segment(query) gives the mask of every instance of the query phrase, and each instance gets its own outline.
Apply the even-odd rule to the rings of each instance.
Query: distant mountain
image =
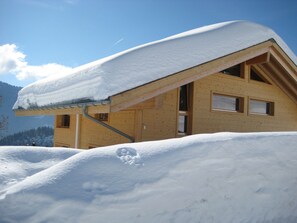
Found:
[[[10,85],[6,83],[0,81],[0,121],[2,117],[8,117],[6,129],[0,131],[0,138],[4,136],[10,135],[27,130],[45,126],[53,127],[53,116],[35,116],[17,117],[12,110],[12,108],[17,98],[17,93],[23,88]]]
[[[0,140],[0,146],[6,145],[7,146],[13,146],[11,145],[18,146],[26,146],[26,145],[30,146],[32,145],[37,146],[52,147],[53,145],[53,128],[49,127],[38,127],[38,128],[25,131],[17,133],[4,137]]]

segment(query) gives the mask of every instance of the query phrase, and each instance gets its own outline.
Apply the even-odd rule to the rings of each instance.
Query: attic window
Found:
[[[70,126],[70,115],[58,115],[57,118],[57,128],[69,128]]]
[[[249,112],[250,114],[267,115],[273,116],[274,114],[274,104],[273,102],[269,102],[265,101],[251,99],[249,103]]]
[[[221,111],[238,112],[242,113],[244,109],[243,108],[244,102],[244,98],[242,97],[231,96],[227,95],[213,94],[212,99],[212,110]]]
[[[225,74],[237,77],[242,77],[243,79],[243,74],[241,66],[241,64],[239,64],[234,66],[233,66],[222,71],[223,74]]]
[[[95,113],[95,118],[100,121],[108,121],[108,113],[97,113],[96,115]]]
[[[263,78],[263,75],[262,75],[253,68],[251,68],[250,73],[250,79],[256,81],[262,82],[265,83],[270,84],[269,81],[266,80],[264,76]]]

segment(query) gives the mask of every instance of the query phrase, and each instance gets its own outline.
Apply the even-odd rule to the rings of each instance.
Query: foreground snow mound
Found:
[[[8,146],[4,147],[0,147],[0,168],[0,190],[10,186],[17,183],[34,174],[50,167],[62,161],[79,152],[79,150],[74,149],[72,150],[61,148],[58,150],[50,148],[40,147],[22,147],[16,146],[14,147]]]
[[[124,144],[84,151],[61,149],[52,149],[56,154],[61,153],[60,161],[53,165],[47,165],[52,156],[45,155],[35,156],[31,159],[32,150],[23,148],[12,148],[12,153],[2,152],[0,147],[1,160],[11,160],[0,164],[1,173],[12,180],[21,172],[23,168],[15,169],[15,173],[10,173],[5,166],[18,160],[20,165],[24,162],[29,166],[33,167],[38,162],[42,167],[39,172],[23,174],[23,179],[12,185],[5,185],[0,193],[0,222],[145,222],[204,222],[208,223],[243,222],[261,222],[265,223],[278,222],[290,223],[297,222],[297,145],[297,132],[293,133],[249,133],[244,134],[226,133],[190,136],[179,139],[129,144]],[[43,148],[37,148],[37,153],[43,153]],[[19,157],[28,157],[24,161]]]

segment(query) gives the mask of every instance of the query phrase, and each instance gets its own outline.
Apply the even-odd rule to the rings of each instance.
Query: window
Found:
[[[0,96],[0,107],[2,104],[2,96]]]
[[[95,115],[95,119],[99,120],[100,121],[108,121],[108,113],[98,113],[96,114]]]
[[[185,133],[183,134],[187,133],[187,128],[188,116],[184,115],[181,115],[180,113],[178,122],[179,124],[178,129],[178,133]]]
[[[243,110],[244,98],[242,97],[231,96],[218,94],[213,94],[212,97],[212,110],[226,111],[233,112],[243,112]]]
[[[264,75],[262,75],[253,68],[251,68],[250,73],[250,79],[253,80],[261,82],[270,84],[268,80],[264,79],[266,78],[262,76]]]
[[[273,116],[274,114],[274,104],[273,102],[269,102],[258,100],[250,99],[249,106],[249,113],[251,114],[268,115]]]
[[[223,74],[232,75],[230,76],[242,77],[243,79],[243,74],[241,66],[241,64],[237,64],[239,65],[236,65],[222,71]]]
[[[191,111],[191,98],[192,84],[188,84],[180,87],[179,92],[179,108],[178,127],[178,134],[183,135],[189,134],[191,133],[190,116],[189,118]]]
[[[57,118],[57,128],[69,128],[70,126],[70,115],[58,115]]]

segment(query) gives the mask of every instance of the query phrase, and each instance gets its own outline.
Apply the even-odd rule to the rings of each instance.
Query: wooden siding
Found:
[[[246,75],[245,79],[234,77],[219,73],[215,74],[194,82],[194,94],[193,117],[193,134],[200,133],[208,133],[226,131],[244,132],[267,131],[297,131],[297,105],[279,88],[273,84],[268,84],[256,81],[252,81],[248,79],[248,75]],[[216,111],[211,111],[211,96],[213,92],[244,97],[244,109],[243,113]],[[248,104],[249,98],[262,100],[272,102],[274,102],[275,110],[274,116],[259,115],[249,114],[248,110],[249,102]]]
[[[79,148],[83,148],[88,149],[88,148],[104,146],[121,143],[125,143],[129,142],[129,140],[98,124],[80,115],[80,129]],[[112,126],[129,135],[134,137],[135,133],[135,120],[134,122],[135,111],[123,111],[116,113],[109,113],[109,121],[106,123]],[[73,125],[75,125],[75,115],[70,115],[73,117],[74,121]],[[74,135],[72,141],[75,142]],[[60,143],[60,141],[55,141],[55,143]],[[75,131],[75,129],[71,131]]]
[[[70,115],[70,124],[69,128],[58,128],[57,125],[58,116],[55,116],[54,131],[54,146],[60,147],[70,147],[74,148],[75,146],[75,130],[76,116],[74,115]]]
[[[160,139],[164,139],[176,137],[177,128],[178,96],[178,91],[179,90],[175,89],[163,94],[163,102],[161,106],[155,109],[146,109],[142,111],[142,141],[156,140]]]

